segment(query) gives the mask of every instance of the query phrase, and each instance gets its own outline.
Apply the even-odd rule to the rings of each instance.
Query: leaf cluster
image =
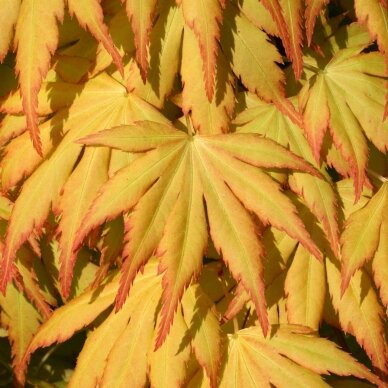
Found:
[[[0,343],[0,377],[19,386],[122,387],[265,387],[386,386],[388,376],[387,324],[388,294],[388,107],[387,80],[388,58],[388,3],[384,0],[125,0],[0,0],[0,96]]]

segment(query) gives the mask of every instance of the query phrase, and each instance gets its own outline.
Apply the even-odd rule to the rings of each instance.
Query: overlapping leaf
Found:
[[[379,149],[384,153],[388,148],[388,128],[386,122],[382,120],[384,111],[385,81],[384,59],[379,53],[360,54],[362,47],[340,50],[324,68],[309,80],[309,90],[303,102],[307,136],[317,158],[320,154],[322,141],[325,132],[328,127],[335,146],[349,165],[349,173],[354,180],[354,184],[357,200],[359,196],[366,181],[366,171],[368,147],[365,136]],[[365,101],[367,101],[369,108],[364,110]]]
[[[73,142],[78,138],[95,131],[121,124],[129,123],[137,119],[149,119],[167,121],[162,115],[142,100],[132,94],[127,94],[124,87],[106,74],[102,74],[85,84],[83,91],[68,110],[61,111],[51,119],[44,124],[44,130],[47,134],[47,153],[53,146],[53,136],[60,136],[58,132],[66,133],[59,144],[45,161],[39,165],[40,160],[36,157],[34,149],[28,144],[28,139],[24,139],[25,148],[16,147],[15,152],[21,152],[26,161],[30,157],[34,160],[27,168],[32,169],[37,166],[34,172],[24,184],[21,192],[15,204],[8,228],[1,268],[1,281],[3,292],[9,280],[13,277],[13,259],[17,250],[34,230],[39,233],[40,229],[47,217],[51,204],[58,201],[62,188],[67,180],[82,149],[81,145]],[[79,222],[79,215],[69,209],[72,220],[67,222]],[[72,254],[68,250],[67,258],[71,262]],[[78,196],[76,200],[83,201],[82,197]],[[28,212],[30,208],[34,208],[34,212]],[[25,173],[19,174],[19,180]],[[16,168],[22,168],[18,164]]]
[[[79,245],[88,233],[103,222],[135,207],[128,226],[128,242],[124,252],[127,258],[124,264],[121,285],[117,300],[117,307],[122,306],[134,277],[139,269],[157,248],[162,256],[162,262],[169,262],[168,268],[163,264],[160,270],[165,270],[164,296],[177,292],[173,302],[165,298],[164,309],[168,308],[174,311],[185,287],[199,271],[202,255],[206,245],[205,235],[206,223],[201,199],[204,194],[207,207],[211,235],[217,249],[223,256],[235,277],[240,280],[254,301],[264,332],[266,332],[267,324],[262,277],[262,263],[263,249],[255,233],[255,225],[244,207],[256,213],[263,222],[273,224],[297,239],[319,259],[321,254],[301,223],[292,204],[279,190],[279,186],[261,170],[255,167],[289,168],[316,174],[312,167],[274,142],[250,134],[202,136],[191,136],[170,127],[150,122],[140,122],[135,125],[105,131],[88,137],[83,142],[90,145],[104,145],[134,152],[150,151],[119,172],[104,185],[85,218],[76,241]],[[169,251],[168,244],[181,235],[184,250]],[[164,338],[172,321],[172,314],[165,314],[160,335]],[[190,206],[179,216],[175,213],[180,206]],[[183,229],[183,233],[174,233],[179,227]],[[191,258],[181,261],[191,251]],[[180,272],[170,272],[176,265]],[[284,223],[284,214],[288,214],[288,222]],[[197,233],[186,233],[194,227]],[[195,210],[195,217],[191,219],[190,213]],[[168,220],[169,213],[176,215]]]
[[[248,108],[239,114],[234,121],[237,126],[238,132],[259,133],[278,142],[284,146],[289,147],[291,151],[300,156],[314,165],[315,163],[311,150],[303,135],[302,129],[294,124],[278,110],[275,105],[266,103],[251,95],[247,95],[246,102]],[[310,175],[294,173],[290,182],[294,191],[303,196],[308,206],[311,210],[322,223],[327,238],[334,253],[338,253],[339,239],[339,228],[337,220],[337,199],[329,178],[325,179],[321,179]]]
[[[242,384],[246,387],[255,387],[260,386],[267,387],[274,385],[278,387],[301,386],[329,387],[318,374],[325,374],[329,372],[340,375],[347,375],[352,374],[375,383],[379,380],[363,366],[359,364],[346,353],[341,351],[328,341],[309,335],[309,331],[300,326],[286,325],[274,330],[271,338],[266,339],[258,327],[252,327],[238,332],[228,337],[228,357],[225,363],[220,387],[238,387]]]

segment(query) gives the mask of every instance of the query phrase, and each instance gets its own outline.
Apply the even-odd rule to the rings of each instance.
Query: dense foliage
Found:
[[[388,58],[388,3],[384,0],[53,0],[0,0],[0,187],[0,385],[94,387],[347,387],[386,386],[388,373],[387,330],[388,286],[388,125],[387,80]]]

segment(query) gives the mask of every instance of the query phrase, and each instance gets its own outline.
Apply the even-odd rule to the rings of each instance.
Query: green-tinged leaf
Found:
[[[377,148],[384,152],[388,147],[388,131],[387,122],[382,120],[384,114],[385,80],[385,74],[383,57],[377,53],[359,54],[364,45],[359,45],[347,49],[339,50],[327,65],[322,66],[317,61],[314,66],[322,67],[317,76],[313,76],[309,81],[309,87],[305,87],[303,92],[307,93],[302,99],[305,112],[307,137],[313,149],[315,158],[319,161],[319,154],[327,123],[335,146],[345,160],[343,168],[336,162],[335,167],[342,173],[353,178],[356,195],[356,199],[359,199],[362,187],[366,182],[365,172],[368,156],[368,148],[365,136],[371,140]],[[369,109],[364,109],[366,103]],[[330,157],[328,153],[327,158],[328,163]]]
[[[220,25],[222,22],[222,8],[219,0],[204,0],[198,1],[182,0],[182,10],[186,23],[193,31],[197,39],[202,60],[202,65],[204,82],[206,94],[210,103],[213,99],[217,65],[218,45],[220,38]],[[194,51],[192,47],[190,51]]]
[[[185,293],[182,300],[183,315],[188,328],[191,339],[191,343],[198,362],[204,369],[208,378],[210,379],[212,388],[216,386],[218,378],[221,360],[221,335],[219,322],[215,313],[213,304],[199,285],[191,285]]]
[[[342,276],[341,289],[341,293],[344,293],[348,286],[351,278],[356,270],[360,268],[373,257],[379,246],[380,241],[384,246],[384,241],[380,239],[380,232],[383,222],[388,224],[388,183],[384,183],[379,190],[363,208],[351,214],[346,221],[344,230],[341,237],[341,243],[342,247],[341,251],[342,263],[341,278]]]
[[[262,387],[269,388],[272,384],[280,388],[289,386],[298,387],[312,386],[317,387],[329,387],[318,375],[282,356],[271,344],[271,340],[266,340],[258,327],[252,327],[228,336],[228,347],[227,358],[225,362],[220,385],[221,388],[236,388],[242,385],[245,387]]]
[[[347,376],[352,375],[364,379],[376,384],[380,383],[376,376],[372,373],[363,365],[359,363],[347,353],[341,350],[333,343],[325,339],[313,335],[309,335],[309,330],[303,327],[289,325],[281,327],[276,333],[271,342],[273,347],[283,355],[295,362],[319,374],[326,374],[330,373],[342,376]]]
[[[328,91],[328,104],[330,111],[330,119],[329,123],[331,132],[335,146],[339,149],[343,157],[349,164],[350,168],[350,172],[354,180],[355,191],[357,200],[360,195],[363,186],[365,182],[365,171],[367,160],[367,147],[365,139],[362,133],[359,123],[353,115],[338,89],[329,86]],[[349,128],[353,129],[350,133]]]
[[[235,122],[238,126],[237,128],[238,132],[250,132],[262,134],[266,137],[274,140],[285,147],[289,147],[291,151],[308,161],[314,166],[316,165],[312,153],[300,127],[297,126],[281,113],[278,108],[272,104],[268,104],[260,100],[254,96],[248,95],[247,100],[248,108],[243,111],[236,117]],[[337,254],[339,243],[339,231],[337,219],[337,199],[329,179],[322,179],[309,174],[305,174],[293,173],[290,182],[291,188],[305,199],[306,203],[310,209],[322,223],[325,232],[333,252]],[[274,155],[268,155],[269,159]]]
[[[144,121],[128,125],[119,127],[99,132],[79,140],[80,143],[88,145],[101,145],[125,151],[136,152],[145,152],[165,144],[174,143],[184,140],[186,136],[183,132],[175,130],[172,126],[155,122],[148,121]]]

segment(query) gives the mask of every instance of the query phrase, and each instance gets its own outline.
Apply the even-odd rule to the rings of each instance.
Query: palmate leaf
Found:
[[[150,119],[163,122],[167,121],[158,111],[142,100],[132,94],[127,94],[126,89],[114,79],[104,73],[85,84],[82,92],[68,110],[58,112],[51,120],[46,122],[47,137],[48,141],[54,133],[57,137],[59,131],[65,134],[56,148],[51,152],[50,156],[39,165],[35,150],[25,142],[26,146],[23,156],[27,161],[31,154],[36,156],[33,159],[32,168],[37,167],[34,172],[24,184],[20,194],[15,204],[8,227],[1,269],[1,288],[4,292],[8,282],[13,276],[14,271],[12,263],[17,250],[35,229],[38,234],[47,217],[52,203],[56,205],[64,185],[70,175],[83,147],[74,140],[93,132],[109,127],[129,123],[137,119]],[[69,212],[72,218],[71,222],[79,223],[77,212]],[[71,251],[67,250],[67,260],[72,261]],[[76,200],[81,202],[86,199],[79,195]],[[51,138],[48,149],[54,147]],[[33,207],[35,211],[26,213],[26,209],[30,209]],[[24,176],[19,174],[19,179]],[[20,218],[21,213],[25,215]],[[51,186],[47,187],[48,182]],[[66,249],[63,245],[62,249]]]
[[[385,79],[384,59],[379,53],[360,54],[363,46],[338,51],[326,66],[311,77],[301,96],[304,111],[307,137],[317,160],[321,152],[322,139],[328,126],[335,146],[349,165],[348,170],[354,181],[356,200],[360,197],[362,187],[366,181],[365,168],[366,170],[368,148],[365,136],[381,151],[385,152],[388,147],[388,130],[387,123],[381,119],[384,113]],[[368,109],[364,108],[367,100]]]
[[[189,343],[183,344],[188,335],[187,326],[180,312],[175,320],[169,336],[158,350],[154,351],[155,344],[158,335],[155,326],[155,319],[158,314],[158,307],[162,292],[161,276],[157,275],[158,260],[151,260],[144,268],[144,273],[138,276],[122,309],[118,312],[112,311],[104,317],[102,323],[96,322],[96,327],[89,335],[79,356],[75,370],[71,377],[69,386],[76,387],[80,386],[95,387],[96,383],[109,386],[112,382],[119,387],[127,386],[129,381],[133,387],[143,387],[147,381],[147,375],[153,386],[158,387],[173,386],[180,387],[186,376],[186,364],[193,357]],[[61,343],[78,330],[91,323],[114,302],[114,293],[117,292],[118,282],[116,276],[109,284],[83,294],[57,310],[49,321],[42,325],[39,331],[30,344],[23,359],[23,364],[20,370],[21,382],[23,382],[24,368],[32,352],[39,348],[48,346],[56,342]],[[70,320],[65,328],[57,323],[62,320]],[[192,313],[190,304],[186,304],[188,318]],[[68,318],[71,314],[75,314],[80,318],[75,321]],[[208,322],[204,322],[200,330],[208,330]],[[86,312],[81,314],[82,308]]]
[[[220,387],[238,387],[242,385],[246,387],[269,387],[273,384],[277,387],[302,387],[306,386],[317,387],[330,387],[320,378],[319,374],[333,373],[340,375],[354,375],[368,380],[374,383],[379,381],[373,374],[347,354],[328,341],[314,336],[307,328],[295,325],[282,325],[278,327],[274,326],[271,337],[266,339],[258,327],[251,327],[228,336],[228,357],[224,366]]]
[[[119,309],[123,305],[136,273],[157,248],[162,255],[162,270],[164,270],[164,298],[163,313],[157,345],[159,345],[168,333],[174,312],[184,290],[192,279],[199,271],[203,252],[206,247],[206,223],[201,199],[204,194],[212,239],[236,278],[240,280],[253,300],[265,333],[268,327],[265,305],[261,262],[264,252],[256,235],[254,222],[243,206],[257,214],[264,223],[272,223],[298,240],[319,259],[321,254],[296,215],[296,210],[288,199],[280,193],[279,186],[257,167],[289,168],[316,174],[314,168],[272,141],[251,134],[227,135],[191,136],[168,126],[150,122],[139,122],[134,125],[105,131],[88,137],[82,141],[89,145],[103,145],[134,152],[148,152],[120,171],[102,187],[98,196],[90,208],[80,228],[75,246],[80,245],[88,233],[106,220],[112,219],[122,212],[135,208],[129,220],[127,242],[124,254],[127,258],[122,269],[121,285],[116,304]],[[180,245],[177,251],[169,246],[176,238]],[[190,251],[191,260],[182,260]],[[179,218],[175,212],[182,207]],[[284,213],[290,222],[284,223]],[[196,232],[185,234],[191,229]],[[247,189],[241,190],[245,183]],[[184,231],[175,233],[180,228]]]

